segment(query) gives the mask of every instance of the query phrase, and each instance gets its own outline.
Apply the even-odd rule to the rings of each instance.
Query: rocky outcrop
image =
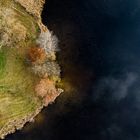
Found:
[[[45,2],[45,0],[14,0],[17,2],[21,4],[26,10],[27,11],[31,14],[35,16],[36,17],[40,18],[41,13],[42,11],[43,5]]]
[[[45,0],[14,0],[17,2],[26,9],[26,11],[33,15],[36,19],[39,26],[42,31],[47,31],[47,27],[42,24],[41,18],[41,14],[43,7],[43,6],[45,2]]]

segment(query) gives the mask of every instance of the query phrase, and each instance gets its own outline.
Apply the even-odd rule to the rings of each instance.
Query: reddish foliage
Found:
[[[29,49],[28,56],[29,60],[33,63],[44,63],[44,62],[46,58],[46,54],[44,49],[39,47],[32,47]]]
[[[39,83],[36,85],[35,90],[38,96],[44,97],[45,95],[51,93],[52,92],[56,92],[56,90],[54,82],[50,81],[48,78],[44,78],[42,79],[41,79]]]
[[[56,97],[60,94],[57,90],[55,86],[55,83],[47,78],[43,78],[43,80],[42,78],[38,84],[37,84],[35,88],[35,93],[36,91],[37,95],[44,98],[44,103],[46,106],[50,103],[54,101]]]

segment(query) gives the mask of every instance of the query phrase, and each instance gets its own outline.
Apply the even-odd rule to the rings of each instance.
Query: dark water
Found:
[[[42,16],[43,17],[43,21],[48,27],[51,30],[56,34],[60,41],[59,46],[61,50],[58,54],[58,59],[62,69],[62,81],[65,92],[57,99],[56,103],[43,110],[42,114],[38,116],[36,121],[34,124],[28,125],[21,131],[7,137],[7,140],[77,140],[140,140],[140,77],[140,54],[140,1],[138,0],[47,0]]]

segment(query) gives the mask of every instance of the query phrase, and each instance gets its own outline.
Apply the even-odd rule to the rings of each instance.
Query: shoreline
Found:
[[[33,113],[28,114],[24,117],[20,118],[22,119],[17,119],[7,122],[0,130],[0,138],[3,139],[9,134],[11,134],[15,132],[17,130],[21,130],[24,126],[25,124],[29,122],[33,122],[34,118],[40,113],[43,108],[43,107],[47,107],[50,104],[54,102],[56,98],[60,95],[61,92],[63,92],[62,88],[60,93],[55,95],[56,94],[49,95],[47,95],[51,97],[47,99],[48,103],[48,104],[43,103],[43,102],[42,100],[42,104],[37,107],[36,111],[32,112]],[[24,0],[14,0],[14,2],[19,3],[22,7],[26,9],[26,13],[27,12],[31,15],[36,19],[37,19],[36,22],[38,25],[41,33],[43,32],[47,32],[51,33],[50,32],[46,26],[42,23],[41,14],[43,7],[44,3],[45,5],[45,0],[40,0],[39,3],[40,3],[39,7],[35,7],[38,9],[35,9],[34,4],[36,4],[34,0],[28,0],[28,1]],[[32,2],[32,5],[30,5],[31,4]],[[54,85],[55,86],[56,82]],[[29,2],[29,4],[27,3]],[[39,13],[38,11],[39,9]],[[37,96],[36,94],[35,96]],[[55,54],[55,51],[54,52]],[[43,98],[42,99],[43,101]]]

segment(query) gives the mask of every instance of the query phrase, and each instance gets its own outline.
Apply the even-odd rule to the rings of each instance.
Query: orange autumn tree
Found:
[[[33,46],[35,47],[30,47],[28,54],[28,58],[31,62],[33,64],[41,64],[45,62],[46,58],[46,54],[44,49],[38,46]]]
[[[37,95],[43,98],[44,98],[44,105],[46,106],[51,102],[53,102],[58,95],[63,91],[59,89],[56,89],[55,84],[54,82],[50,80],[46,77],[46,78],[41,79],[39,83],[37,84],[35,88],[35,93],[36,91]]]

